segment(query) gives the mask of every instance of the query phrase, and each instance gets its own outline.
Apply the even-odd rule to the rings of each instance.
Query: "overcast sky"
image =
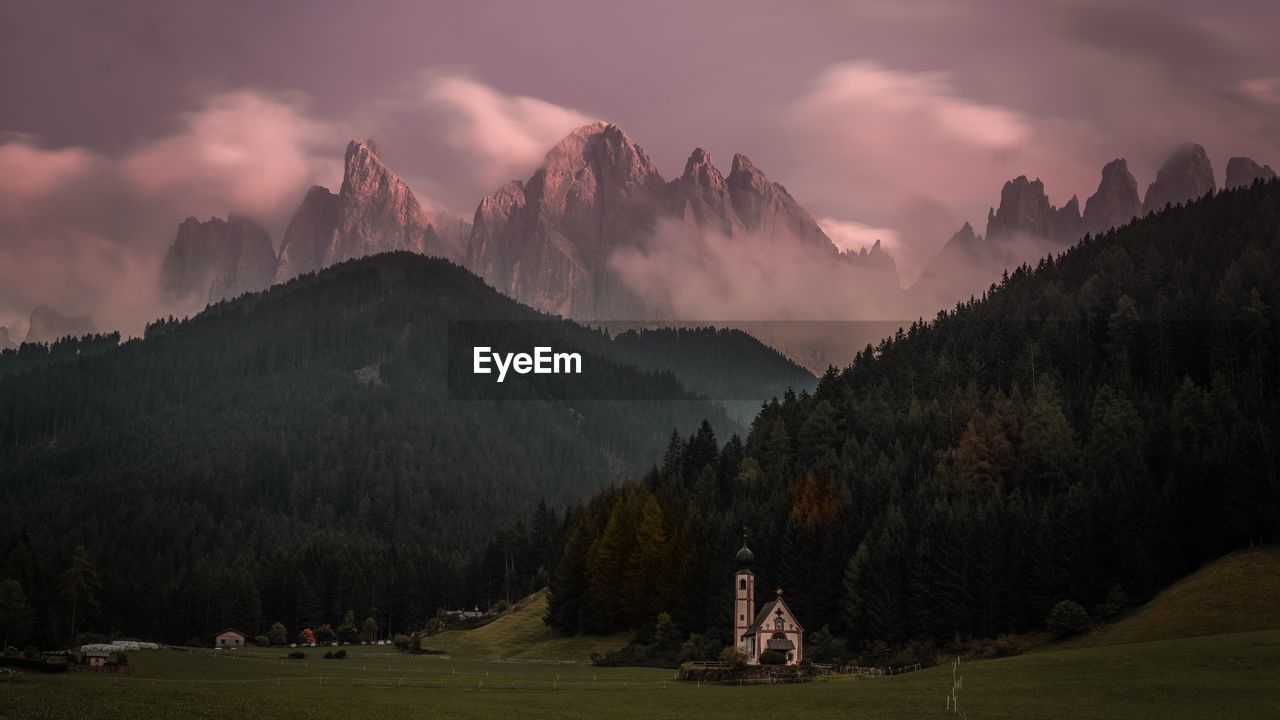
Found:
[[[153,293],[155,269],[182,218],[244,211],[266,221],[276,240],[308,184],[337,186],[346,139],[376,138],[388,163],[428,202],[469,217],[481,195],[508,179],[527,176],[547,148],[572,127],[596,118],[616,123],[648,150],[666,177],[677,176],[694,146],[706,147],[725,172],[734,152],[746,153],[773,179],[784,184],[843,244],[856,245],[880,237],[897,257],[907,281],[965,219],[981,226],[1005,179],[1021,174],[1043,178],[1053,203],[1092,193],[1104,162],[1126,156],[1143,191],[1170,145],[1189,139],[1206,145],[1220,181],[1232,154],[1280,165],[1280,60],[1275,51],[1280,2],[966,2],[539,2],[180,2],[173,0],[119,0],[110,3],[9,0],[0,10],[0,324],[24,333],[26,316],[37,302],[96,317],[100,326],[139,331],[141,318],[161,311]]]

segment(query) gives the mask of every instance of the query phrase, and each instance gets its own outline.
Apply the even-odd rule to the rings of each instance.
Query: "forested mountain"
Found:
[[[683,632],[705,632],[729,642],[732,559],[746,525],[760,589],[785,588],[787,602],[810,632],[825,627],[864,648],[876,643],[937,642],[1041,628],[1051,607],[1066,598],[1106,613],[1143,598],[1208,559],[1243,546],[1280,540],[1280,206],[1280,182],[1272,181],[1191,201],[1082,241],[1059,255],[1017,269],[984,294],[868,348],[846,369],[826,373],[812,394],[789,395],[762,408],[745,441],[719,444],[711,427],[671,440],[664,465],[640,482],[610,489],[568,515],[548,621],[565,632],[652,628],[656,613],[667,610]]]
[[[5,501],[0,517],[3,576],[20,581],[45,646],[70,639],[72,607],[79,606],[78,629],[111,630],[179,642],[231,625],[252,633],[279,619],[291,625],[336,621],[348,608],[397,630],[419,628],[437,608],[477,604],[494,597],[503,569],[485,563],[482,548],[501,530],[530,518],[548,548],[557,526],[553,509],[660,460],[671,430],[709,419],[724,432],[737,428],[718,404],[699,399],[674,376],[704,364],[703,354],[743,358],[742,371],[759,370],[760,398],[793,378],[813,378],[749,337],[707,330],[635,335],[616,345],[607,334],[525,308],[450,262],[403,252],[352,260],[259,293],[216,304],[189,320],[161,320],[147,327],[146,337],[118,344],[118,336],[94,336],[0,352],[0,470]],[[518,328],[519,341],[582,353],[589,371],[573,378],[579,400],[548,399],[534,376],[509,375],[505,383],[521,401],[457,400],[446,381],[451,320]],[[628,354],[651,356],[648,337],[661,344],[663,373],[628,365]],[[88,552],[67,560],[79,544]]]

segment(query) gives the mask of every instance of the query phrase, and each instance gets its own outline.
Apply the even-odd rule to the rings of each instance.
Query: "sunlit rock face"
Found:
[[[700,244],[708,233],[749,242],[779,243],[812,248],[832,259],[886,269],[884,277],[897,282],[892,260],[878,244],[869,250],[843,254],[783,186],[770,181],[745,155],[735,155],[729,175],[724,177],[703,148],[693,150],[680,177],[667,183],[644,150],[615,124],[595,123],[576,129],[553,148],[527,182],[510,182],[482,200],[476,212],[468,248],[467,265],[503,292],[544,311],[582,319],[651,319],[667,313],[659,298],[641,297],[622,283],[609,261],[620,248],[641,247],[652,240],[660,221],[668,233],[676,220],[684,240]]]
[[[457,217],[441,212],[428,211],[421,206],[411,189],[388,168],[371,141],[352,141],[346,150],[343,182],[337,198],[335,227],[322,264],[329,265],[349,259],[382,252],[402,250],[442,257],[458,263],[465,259],[465,245],[469,225]]]

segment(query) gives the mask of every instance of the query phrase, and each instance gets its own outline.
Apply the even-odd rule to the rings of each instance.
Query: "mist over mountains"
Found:
[[[1082,204],[1075,194],[1059,208],[1051,203],[1044,182],[1023,175],[1006,182],[981,234],[966,222],[936,254],[917,280],[904,287],[893,258],[878,239],[860,248],[840,248],[801,202],[741,153],[733,156],[726,176],[702,147],[693,149],[679,178],[665,179],[643,147],[616,125],[598,122],[579,127],[553,146],[528,179],[510,181],[481,199],[470,221],[422,203],[370,140],[349,142],[345,155],[338,192],[316,185],[305,193],[277,245],[258,221],[242,214],[182,222],[160,268],[159,291],[176,315],[354,258],[398,250],[443,257],[471,269],[504,294],[539,310],[583,321],[686,322],[747,327],[814,370],[843,363],[892,324],[924,316],[985,291],[1004,271],[1061,251],[1087,233],[1098,234],[1169,205],[1199,197],[1219,188],[1207,151],[1192,142],[1176,148],[1143,193],[1124,158],[1105,164],[1096,189]],[[1228,160],[1225,188],[1276,176],[1272,169],[1247,157]],[[816,322],[809,333],[770,331],[769,322]],[[835,344],[823,322],[867,323],[843,327]],[[82,332],[82,326],[66,326],[66,335]]]
[[[986,290],[1004,271],[1063,250],[1087,233],[1098,234],[1164,207],[1196,198],[1219,188],[1205,148],[1190,142],[1175,149],[1143,194],[1123,157],[1104,165],[1097,188],[1082,204],[1077,195],[1058,208],[1051,203],[1043,181],[1021,176],[1006,182],[981,234],[966,222],[941,249],[915,283],[903,288],[892,257],[878,240],[860,249],[841,250],[800,202],[741,153],[733,156],[728,175],[722,174],[707,151],[695,147],[679,177],[667,181],[643,148],[616,125],[597,122],[576,129],[554,146],[529,178],[509,182],[481,199],[470,222],[441,210],[426,210],[370,141],[352,141],[347,148],[342,185],[336,194],[319,185],[308,190],[272,256],[267,232],[243,217],[184,222],[164,264],[161,281],[166,297],[220,300],[356,257],[399,249],[443,257],[467,266],[504,294],[539,310],[584,321],[690,321],[741,326],[758,321],[900,321],[928,315]],[[844,328],[844,346],[813,350],[819,338],[765,338],[818,371],[828,363],[842,364],[884,328],[863,333]],[[1227,188],[1274,176],[1274,170],[1249,158],[1233,157],[1228,163]]]

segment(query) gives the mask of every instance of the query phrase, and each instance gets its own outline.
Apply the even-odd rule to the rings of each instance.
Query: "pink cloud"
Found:
[[[1002,182],[1016,175],[1055,171],[1049,190],[1059,204],[1071,196],[1061,190],[1086,184],[1098,170],[1080,159],[1081,148],[1090,147],[1090,134],[1074,123],[1036,118],[1008,107],[978,101],[961,95],[945,73],[900,71],[865,62],[850,62],[827,67],[784,113],[783,128],[794,139],[790,186],[819,212],[896,232],[895,258],[905,279],[915,275],[949,233],[966,220],[979,220],[997,198]],[[918,236],[921,207],[930,208],[929,237]],[[936,232],[938,227],[950,227],[946,234]]]
[[[233,211],[266,218],[294,208],[308,186],[318,183],[334,185],[341,177],[341,168],[336,156],[345,141],[344,133],[332,125],[309,118],[296,98],[240,91],[215,96],[200,110],[183,115],[178,132],[143,146],[121,162],[122,177],[144,197],[181,196],[195,213],[199,207],[218,214]]]

